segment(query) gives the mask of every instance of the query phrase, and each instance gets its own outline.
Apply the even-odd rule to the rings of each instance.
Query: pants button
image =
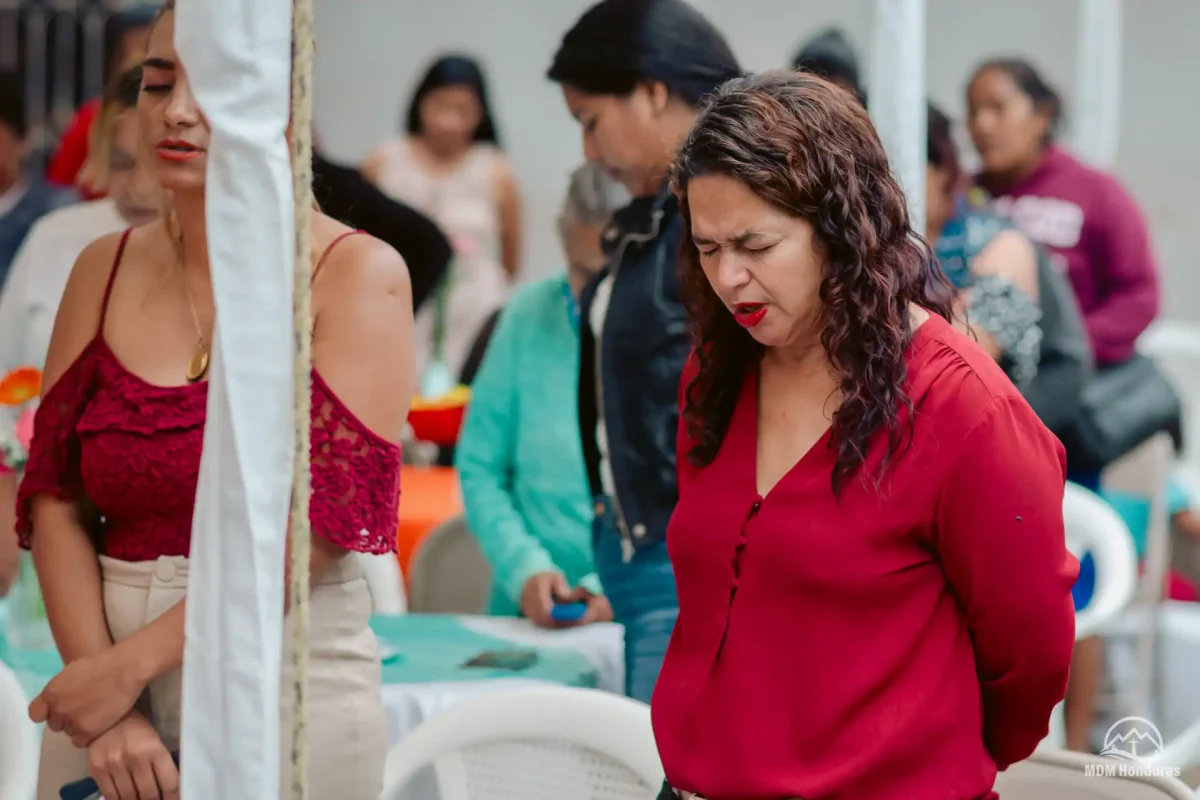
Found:
[[[171,562],[161,558],[156,565],[154,572],[157,579],[164,583],[169,583],[176,577],[177,571],[175,565]]]

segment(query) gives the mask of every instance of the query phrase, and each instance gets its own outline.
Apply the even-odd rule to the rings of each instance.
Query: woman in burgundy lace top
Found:
[[[671,797],[699,794],[712,800],[974,800],[991,797],[996,770],[1028,756],[1047,732],[1051,710],[1064,694],[1075,621],[1070,593],[1077,566],[1065,547],[1062,515],[1063,451],[990,356],[949,324],[950,307],[929,293],[931,261],[913,236],[903,196],[869,118],[856,98],[813,76],[777,73],[729,82],[717,91],[678,154],[675,187],[685,228],[680,281],[700,342],[683,373],[678,440],[679,500],[666,535],[681,607],[652,703],[653,723]]]
[[[159,183],[175,197],[171,219],[93,242],[80,256],[64,294],[46,364],[45,383],[28,469],[18,497],[18,529],[22,544],[33,551],[55,640],[66,666],[30,706],[33,717],[47,720],[38,797],[55,798],[60,787],[91,772],[106,797],[129,800],[177,796],[178,774],[169,753],[178,747],[180,670],[183,651],[187,559],[206,408],[206,356],[214,315],[205,234],[205,170],[209,131],[174,48],[174,16],[169,7],[151,32],[139,110],[143,138],[152,152]],[[354,552],[384,553],[393,549],[399,486],[399,438],[414,387],[410,284],[403,260],[387,246],[317,213],[313,223],[315,333],[312,411],[313,525],[309,780],[314,797],[374,800],[380,792],[386,744],[377,646],[368,626],[370,600]]]

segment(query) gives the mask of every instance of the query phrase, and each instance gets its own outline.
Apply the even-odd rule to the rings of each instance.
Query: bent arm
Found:
[[[103,609],[100,572],[95,545],[82,520],[80,509],[84,498],[78,472],[78,443],[73,430],[86,399],[86,365],[75,361],[96,334],[101,320],[101,298],[115,259],[120,236],[108,236],[88,246],[79,257],[66,286],[53,331],[43,377],[43,394],[36,418],[35,433],[19,497],[17,527],[24,544],[31,548],[49,623],[61,657],[65,663],[99,654],[113,644]]]
[[[1158,315],[1160,302],[1158,268],[1145,219],[1134,200],[1114,181],[1108,188],[1103,199],[1103,224],[1096,227],[1098,262],[1103,273],[1100,277],[1103,297],[1099,305],[1085,312],[1085,322],[1098,364],[1117,364],[1132,356],[1137,338]]]
[[[497,176],[499,212],[501,232],[501,252],[503,268],[510,278],[515,277],[520,271],[523,240],[523,217],[518,187],[510,164],[501,157]]]
[[[463,502],[469,528],[477,540],[503,592],[515,606],[519,606],[523,587],[531,575],[558,570],[548,552],[528,530],[512,496],[516,449],[519,371],[514,313],[520,311],[521,306],[510,306],[500,318],[472,386],[472,397],[456,450],[456,465],[460,478]]]
[[[1062,508],[1066,461],[1061,446],[1019,397],[997,397],[968,433],[942,492],[936,519],[935,545],[949,584],[960,601],[974,645],[983,708],[984,740],[999,769],[1026,758],[1048,733],[1051,712],[1064,695],[1074,641],[1074,608],[1070,592],[1079,566],[1066,547]]]

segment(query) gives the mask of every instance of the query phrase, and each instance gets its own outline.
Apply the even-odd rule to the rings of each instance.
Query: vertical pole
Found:
[[[292,667],[291,796],[293,800],[307,799],[307,704],[309,601],[309,572],[311,537],[309,509],[311,489],[310,443],[312,347],[313,322],[311,308],[312,259],[311,234],[313,198],[312,187],[312,113],[313,12],[311,0],[294,0],[293,16],[291,105],[292,165],[295,220],[294,315],[294,445],[292,505],[290,516],[290,613],[292,625]]]
[[[1109,168],[1115,160],[1119,142],[1120,126],[1123,0],[1080,0],[1080,21],[1078,33],[1078,55],[1076,69],[1076,99],[1073,116],[1073,147],[1078,157],[1099,168]]]
[[[870,61],[868,98],[872,117],[889,156],[892,168],[906,195],[912,230],[923,235],[925,228],[926,111],[925,66],[926,0],[876,0],[873,44]]]

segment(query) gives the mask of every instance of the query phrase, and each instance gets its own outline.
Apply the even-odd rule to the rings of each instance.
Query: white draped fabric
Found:
[[[207,177],[207,232],[216,315],[204,447],[193,528],[182,710],[182,779],[184,800],[263,800],[280,796],[280,679],[284,589],[284,543],[290,496],[293,429],[293,188],[285,134],[289,117],[292,6],[289,0],[177,0],[176,45],[197,99],[212,128]]]
[[[912,229],[924,235],[927,106],[925,72],[926,0],[876,0],[868,89],[870,112],[890,159],[893,170],[906,194]]]
[[[1076,77],[1076,99],[1073,110],[1073,149],[1080,158],[1099,168],[1110,168],[1116,157],[1120,131],[1123,0],[1081,0]]]

